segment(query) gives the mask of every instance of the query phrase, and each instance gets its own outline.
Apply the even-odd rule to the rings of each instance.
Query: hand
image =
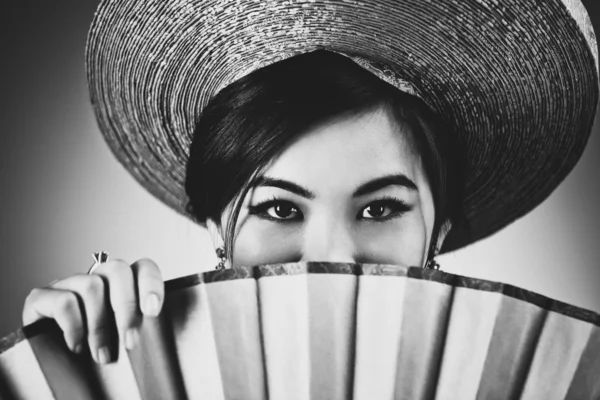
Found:
[[[62,280],[56,281],[47,287],[33,289],[26,299],[22,317],[24,326],[43,318],[53,318],[63,331],[66,343],[70,350],[78,354],[83,351],[86,339],[93,358],[96,362],[105,364],[112,361],[112,353],[111,345],[123,340],[127,349],[132,349],[139,339],[138,330],[142,315],[157,316],[162,308],[164,296],[164,283],[158,266],[150,259],[142,259],[131,265],[119,260],[111,260],[96,267],[93,274],[77,274]]]

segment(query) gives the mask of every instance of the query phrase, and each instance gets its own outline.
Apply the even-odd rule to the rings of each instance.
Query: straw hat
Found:
[[[185,167],[194,127],[204,106],[220,89],[255,70],[295,55],[321,49],[342,53],[400,89],[418,95],[453,128],[466,155],[465,193],[462,206],[471,230],[452,229],[442,251],[454,250],[490,235],[525,214],[546,199],[572,169],[582,153],[591,131],[599,93],[597,44],[589,17],[579,0],[364,0],[360,1],[336,0],[105,0],[100,3],[89,33],[86,58],[91,98],[100,129],[118,160],[147,190],[177,212],[185,214]]]

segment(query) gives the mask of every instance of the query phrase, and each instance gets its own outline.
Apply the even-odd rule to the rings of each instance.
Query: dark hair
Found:
[[[235,229],[242,202],[256,173],[262,169],[294,139],[314,126],[334,118],[365,113],[379,107],[386,108],[398,123],[408,125],[414,135],[412,140],[423,162],[432,190],[435,212],[435,221],[431,245],[434,246],[441,224],[458,212],[461,175],[455,156],[454,142],[450,131],[445,128],[437,116],[418,98],[402,92],[374,75],[343,55],[320,50],[287,59],[255,71],[224,88],[205,107],[196,126],[188,160],[185,187],[189,198],[188,213],[201,223],[209,217],[219,222],[222,213],[229,203],[241,192],[226,231],[226,246],[228,257],[232,258]]]

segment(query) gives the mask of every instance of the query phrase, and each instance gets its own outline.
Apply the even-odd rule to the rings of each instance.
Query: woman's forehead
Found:
[[[336,188],[343,189],[353,187],[360,183],[380,176],[401,173],[414,180],[415,175],[420,175],[415,169],[422,168],[419,156],[413,149],[410,132],[405,124],[397,124],[384,110],[375,110],[367,113],[340,118],[315,127],[301,136],[281,153],[263,172],[264,176],[286,179],[311,188],[328,190]]]

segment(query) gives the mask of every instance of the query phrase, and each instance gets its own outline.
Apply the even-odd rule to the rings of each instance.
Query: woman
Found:
[[[309,6],[264,2],[258,15],[250,2],[229,7],[222,4],[157,6],[107,1],[101,5],[89,37],[88,68],[92,97],[102,129],[115,153],[132,174],[162,201],[208,226],[217,252],[226,267],[307,260],[433,266],[436,254],[459,248],[495,232],[539,204],[574,166],[589,135],[598,96],[597,61],[580,3],[553,1],[545,10],[517,3],[508,12],[493,2],[467,2],[464,9],[445,1],[430,6],[427,12],[412,14],[418,6],[404,3],[384,8],[376,2],[354,6],[319,1]],[[70,349],[79,353],[87,343],[96,361],[104,363],[112,361],[111,338],[118,336],[129,349],[136,345],[140,315],[158,315],[165,294],[159,269],[151,260],[141,260],[130,266],[118,260],[109,260],[87,275],[76,275],[31,292],[23,311],[24,325],[45,317],[57,319]],[[562,36],[554,40],[535,32],[550,29],[548,21],[556,21]],[[474,24],[487,29],[465,29]]]

